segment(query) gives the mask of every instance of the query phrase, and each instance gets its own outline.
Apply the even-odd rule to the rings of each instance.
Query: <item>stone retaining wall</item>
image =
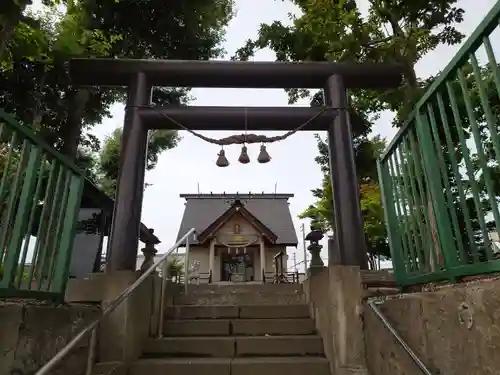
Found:
[[[52,304],[22,301],[1,301],[0,306],[0,375],[31,375],[44,364],[48,361],[84,327],[99,316],[100,310],[98,306],[80,305],[56,305]],[[88,347],[88,340],[82,343],[64,361],[63,365],[53,374],[77,375],[84,374]]]
[[[403,338],[434,374],[458,374],[491,375],[500,373],[500,356],[498,355],[500,347],[500,280],[484,280],[445,287],[439,290],[404,295],[386,300],[380,308]],[[391,335],[371,309],[366,307],[364,317],[364,326],[368,365],[371,375],[421,375],[420,371]]]

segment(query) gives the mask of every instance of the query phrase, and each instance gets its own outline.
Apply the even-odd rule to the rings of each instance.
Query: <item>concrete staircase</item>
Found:
[[[295,284],[266,285],[190,285],[187,295],[180,293],[174,297],[174,304],[166,307],[164,330],[164,337],[160,339],[151,339],[145,343],[143,355],[141,359],[132,364],[129,374],[134,375],[146,374],[151,375],[200,375],[330,375],[329,363],[325,357],[321,338],[317,334],[300,286]]]

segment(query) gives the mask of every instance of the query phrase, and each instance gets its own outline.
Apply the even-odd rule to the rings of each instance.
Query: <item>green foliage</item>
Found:
[[[65,15],[59,15],[49,10],[40,14],[28,14],[27,18],[30,22],[20,22],[16,28],[15,33],[8,43],[1,63],[4,69],[0,69],[0,106],[37,132],[50,144],[61,150],[65,147],[68,156],[75,158],[79,144],[98,151],[99,145],[91,134],[84,136],[82,130],[89,129],[108,115],[111,104],[122,97],[121,93],[107,89],[93,88],[85,91],[85,96],[72,88],[67,69],[67,60],[76,56],[102,56],[109,52],[111,41],[102,39],[98,33],[87,30],[84,26],[86,17],[81,8],[74,7],[68,9]]]
[[[353,130],[357,166],[361,189],[361,202],[370,253],[388,256],[388,250],[383,221],[376,167],[376,159],[384,147],[384,141],[379,138],[369,139],[368,135],[381,110],[391,110],[397,114],[394,124],[399,125],[405,119],[418,97],[423,93],[430,80],[419,80],[416,76],[414,67],[421,57],[441,44],[457,44],[464,38],[454,25],[463,21],[463,9],[455,7],[457,0],[407,1],[398,0],[394,1],[384,0],[371,1],[368,13],[363,16],[354,0],[335,2],[328,0],[293,0],[303,13],[300,17],[294,18],[292,26],[286,26],[278,21],[262,25],[256,40],[248,40],[245,46],[238,50],[233,59],[247,60],[256,50],[268,47],[274,50],[279,61],[308,61],[375,62],[396,61],[405,65],[407,73],[403,84],[396,89],[379,92],[364,90],[351,90],[350,95],[351,106],[360,118],[362,126]],[[322,187],[312,191],[317,201],[300,216],[311,218],[325,229],[331,229],[333,224],[327,145],[317,136],[319,155],[316,159],[324,174]],[[312,94],[308,90],[294,89],[288,91],[291,104],[301,98],[311,97],[313,105],[323,104],[322,92]]]
[[[170,277],[169,278],[182,276],[184,273],[184,264],[179,258],[175,257],[173,258],[169,258],[167,261],[166,267],[167,277]]]
[[[220,47],[227,24],[233,15],[233,0],[218,0],[172,1],[167,4],[159,0],[113,0],[99,1],[95,0],[67,1],[65,14],[59,14],[54,6],[63,1],[47,1],[48,9],[40,14],[25,13],[25,8],[31,2],[20,0],[16,2],[8,1],[10,13],[4,12],[4,3],[0,8],[0,106],[27,125],[32,127],[48,142],[71,158],[78,160],[81,154],[96,152],[101,148],[98,140],[92,133],[91,128],[110,115],[110,108],[113,103],[124,100],[124,93],[120,90],[94,87],[82,89],[72,88],[68,72],[68,60],[75,57],[173,58],[184,59],[206,59],[218,57],[223,52]],[[158,87],[154,94],[157,104],[167,103],[173,99],[184,103],[188,98],[188,90],[175,90]],[[9,23],[7,28],[2,29],[1,22]],[[159,151],[168,148],[160,145],[158,140]],[[153,161],[157,153],[152,152]]]
[[[84,7],[90,16],[90,26],[108,36],[120,35],[121,39],[114,44],[113,53],[117,57],[188,59],[207,59],[221,56],[220,44],[223,40],[225,27],[233,16],[233,0],[193,0],[188,2],[180,0],[169,1],[168,5],[162,0],[122,0],[118,1],[84,0]]]
[[[96,182],[108,195],[113,197],[115,193],[118,174],[120,156],[122,133],[122,128],[117,128],[113,132],[105,141],[98,158],[95,168]],[[147,162],[146,169],[151,170],[155,168],[160,154],[165,151],[170,149],[176,147],[180,139],[177,131],[171,130],[154,130],[150,131],[147,155]],[[185,105],[189,99],[187,90],[183,89],[154,89],[152,99],[154,104],[166,106]]]
[[[180,275],[183,273],[184,269],[184,264],[180,259],[176,258],[175,258],[168,261],[167,269],[169,274],[172,275]]]
[[[113,103],[124,101],[124,90],[93,87],[77,88],[72,86],[69,74],[69,59],[79,57],[168,58],[203,60],[220,57],[222,53],[221,45],[227,25],[233,15],[233,0],[174,0],[167,2],[160,0],[47,0],[43,3],[49,7],[39,14],[27,12],[26,7],[31,4],[31,0],[1,0],[0,5],[0,107],[31,129],[45,141],[89,171],[91,179],[105,188],[112,195],[115,189],[121,136],[117,133],[104,147],[100,156],[101,145],[98,139],[92,132],[92,128],[111,115],[110,110]],[[160,153],[177,145],[179,138],[176,132],[156,131],[151,134],[149,145],[147,169],[155,168]],[[152,101],[158,105],[183,105],[190,99],[187,89],[155,88]],[[6,142],[0,141],[0,174],[4,171]],[[59,13],[55,5],[66,3],[64,14]],[[14,171],[19,165],[19,149],[16,150]],[[12,185],[12,174],[7,174],[7,188]],[[19,194],[19,192],[6,189],[6,194]],[[0,210],[3,205],[4,197],[0,197]],[[6,215],[6,210],[0,211],[0,215]]]
[[[496,88],[493,70],[489,66],[480,67],[478,76],[474,76],[471,65],[467,64],[463,67],[466,84],[466,93],[462,92],[458,80],[451,83],[455,93],[460,114],[460,125],[453,121],[448,121],[452,124],[451,135],[458,166],[462,171],[466,170],[463,148],[464,144],[460,142],[456,126],[461,126],[467,141],[466,145],[472,166],[472,173],[461,173],[460,179],[454,178],[450,160],[450,152],[442,130],[440,130],[438,135],[442,144],[442,148],[446,166],[446,171],[450,183],[451,203],[458,217],[459,231],[456,235],[465,245],[467,251],[470,251],[471,244],[467,236],[467,224],[471,225],[474,235],[475,245],[480,248],[484,246],[485,240],[481,232],[480,217],[484,218],[487,231],[495,231],[497,227],[491,219],[492,205],[498,205],[498,197],[500,197],[500,170],[499,159],[500,155],[496,154],[492,136],[488,124],[485,110],[481,101],[478,78],[481,80],[486,94],[487,103],[491,109],[493,121],[500,116],[500,97]],[[478,142],[474,139],[471,122],[465,107],[465,94],[470,101],[474,118],[478,126]],[[457,189],[459,184],[463,187],[466,198],[465,205],[468,211],[469,219],[467,223],[465,215]],[[479,202],[475,204],[472,195],[472,185],[476,185],[479,196]],[[485,155],[485,165],[481,161],[478,152],[479,147],[483,150]],[[492,190],[488,191],[486,180],[487,174],[492,182]],[[496,128],[496,132],[500,132],[500,125],[495,122],[490,125]]]
[[[379,93],[363,90],[352,91],[352,105],[361,115],[373,120],[381,110],[395,111],[400,118],[404,118],[427,82],[418,80],[415,74],[414,67],[420,58],[441,44],[458,44],[464,36],[455,28],[455,24],[463,21],[463,9],[454,7],[458,0],[438,0],[428,1],[418,0],[413,2],[380,0],[370,2],[370,8],[367,15],[363,17],[354,0],[346,0],[342,2],[333,2],[329,0],[293,0],[304,14],[294,20],[293,26],[285,26],[279,21],[261,26],[257,40],[248,40],[246,45],[237,51],[234,59],[246,60],[258,49],[269,47],[275,52],[279,61],[313,61],[373,62],[396,61],[403,63],[407,68],[406,80],[402,86],[397,89]],[[293,89],[289,93],[291,103],[301,97],[307,97],[311,94],[306,90]]]
[[[358,175],[360,182],[360,202],[368,248],[370,255],[381,255],[386,258],[390,256],[388,244],[386,238],[386,233],[383,208],[381,202],[381,196],[376,169],[376,162],[386,145],[385,140],[377,136],[371,139],[366,138],[357,145],[355,155],[358,168]],[[319,135],[315,135],[318,145],[319,155],[315,159],[324,174],[321,188],[312,191],[313,195],[317,201],[300,214],[298,218],[309,218],[317,228],[326,231],[334,229],[333,197],[328,158],[328,145]]]
[[[116,185],[118,174],[122,135],[122,129],[117,127],[110,136],[106,138],[104,145],[100,153],[97,165],[97,182],[107,194],[113,197],[116,190]],[[147,164],[146,169],[151,170],[155,168],[160,154],[169,149],[176,147],[180,139],[178,135],[177,131],[167,130],[155,130],[150,132],[147,155]]]
[[[333,204],[333,195],[331,185],[331,180],[329,174],[323,175],[322,187],[312,191],[313,195],[316,199],[315,204],[310,206],[299,215],[300,219],[309,218],[311,221],[311,228],[327,231],[334,227]]]
[[[445,82],[437,90],[443,101],[442,114],[438,105],[436,95],[431,95],[421,109],[422,121],[432,135],[431,146],[436,146],[434,150],[429,149],[427,145],[417,143],[415,116],[410,116],[408,130],[395,141],[395,148],[399,148],[400,155],[398,165],[392,159],[391,174],[395,173],[391,179],[393,192],[398,191],[396,210],[397,219],[392,225],[407,233],[413,230],[417,232],[415,240],[408,240],[419,249],[416,254],[426,260],[429,247],[436,247],[427,231],[429,225],[434,232],[445,233],[440,239],[440,250],[447,249],[443,242],[455,246],[462,262],[485,261],[487,252],[487,232],[498,231],[500,222],[494,220],[493,210],[497,207],[500,194],[500,186],[498,182],[500,175],[499,163],[500,153],[496,153],[491,128],[500,131],[500,127],[496,120],[500,115],[499,96],[495,83],[496,66],[482,66],[474,73],[471,65],[466,61],[460,63],[460,71],[463,75],[463,88],[455,70],[448,75]],[[442,190],[443,200],[447,206],[442,215],[443,227],[438,229],[435,223],[439,218],[433,209],[432,203],[438,199],[432,196],[426,180],[435,175],[436,182]],[[422,170],[426,165],[416,168],[413,161],[423,159],[419,152],[431,155],[431,168],[426,170],[427,176],[423,175]],[[455,114],[452,110],[452,97],[457,105]],[[491,110],[490,124],[488,124],[486,113]],[[481,100],[481,86],[484,90],[484,104]],[[484,152],[484,160],[478,155],[481,148]],[[449,85],[452,96],[447,92],[446,85]],[[486,181],[489,176],[491,183],[490,189]],[[474,136],[474,122],[478,130]],[[466,159],[470,160],[470,168],[467,167]],[[402,147],[401,143],[406,143],[406,147]],[[403,257],[410,257],[407,252]],[[449,126],[449,132],[444,131]],[[473,197],[477,193],[477,200]]]

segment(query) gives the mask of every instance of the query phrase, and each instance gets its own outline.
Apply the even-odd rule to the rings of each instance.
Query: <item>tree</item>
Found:
[[[113,132],[105,141],[96,166],[97,171],[96,176],[96,182],[109,196],[114,198],[118,176],[122,134],[122,129],[117,127]],[[148,145],[146,170],[151,170],[155,168],[158,161],[159,154],[167,150],[175,147],[180,139],[177,132],[172,130],[156,130],[151,132]]]
[[[175,278],[177,282],[179,282],[179,278],[183,275],[185,271],[184,268],[184,264],[179,258],[175,257],[169,259],[168,258],[166,268],[165,266],[166,272],[166,277],[171,280]]]
[[[170,3],[166,7],[163,1],[157,0],[123,0],[117,1],[83,0],[82,5],[82,11],[85,15],[85,26],[102,36],[103,40],[113,40],[108,56],[113,57],[142,58],[159,58],[203,60],[220,56],[223,51],[219,45],[223,40],[225,29],[233,14],[232,10],[233,0],[198,0],[187,3],[180,0]],[[66,127],[71,131],[66,140],[70,145],[69,150],[74,150],[74,144],[81,127],[81,118],[74,116],[74,120]],[[79,89],[76,94],[75,112],[82,111],[89,101],[89,93]],[[163,88],[155,88],[155,96],[169,95],[170,90]]]
[[[261,25],[257,40],[247,40],[247,44],[236,52],[235,59],[247,60],[257,49],[269,47],[275,52],[279,61],[313,61],[372,62],[397,61],[405,65],[407,69],[406,79],[402,86],[395,90],[390,90],[382,94],[365,90],[353,91],[351,95],[353,107],[362,114],[375,116],[382,110],[392,110],[403,118],[421,92],[426,83],[416,77],[414,67],[420,58],[441,44],[457,44],[465,37],[455,28],[455,24],[462,22],[464,10],[453,6],[458,0],[404,1],[370,0],[370,8],[366,17],[362,15],[354,0],[334,2],[327,0],[310,1],[304,0],[294,0],[304,14],[300,18],[295,18],[293,26],[284,26],[281,22],[277,21],[270,25]],[[308,90],[290,90],[290,101],[309,95]]]
[[[447,133],[444,126],[440,126],[434,137],[440,140],[441,150],[437,150],[439,158],[445,159],[441,168],[446,176],[443,191],[447,203],[454,207],[451,220],[453,235],[459,249],[465,251],[465,257],[461,257],[461,261],[469,262],[478,257],[482,260],[486,258],[488,238],[484,232],[500,231],[500,221],[496,220],[494,213],[498,208],[500,193],[500,186],[498,182],[500,177],[500,152],[493,134],[500,132],[500,126],[496,120],[500,114],[500,94],[495,83],[495,77],[498,66],[478,66],[476,71],[470,63],[464,62],[461,70],[464,80],[464,92],[459,78],[451,82],[452,91],[456,94],[455,98],[458,109],[458,119],[454,120],[450,108],[444,107],[450,128]],[[477,124],[477,132],[474,131],[474,127],[468,112],[466,99],[468,99],[473,118]],[[433,103],[434,111],[438,114],[439,108]],[[491,112],[491,118],[488,118],[487,112]],[[480,150],[484,155],[484,160],[480,155]],[[453,217],[456,214],[456,223]]]
[[[257,39],[248,41],[235,55],[234,59],[246,60],[258,49],[269,47],[276,53],[277,61],[313,61],[372,62],[397,61],[405,65],[407,73],[403,83],[399,88],[381,93],[367,90],[351,90],[350,97],[351,106],[363,120],[361,129],[353,129],[358,175],[361,187],[363,212],[364,217],[368,222],[365,226],[368,244],[378,243],[380,231],[373,228],[382,228],[373,203],[377,199],[380,207],[375,165],[376,151],[384,147],[379,138],[373,143],[367,136],[380,111],[391,110],[397,114],[394,124],[400,124],[428,83],[417,78],[414,67],[420,58],[441,44],[457,44],[464,38],[454,25],[463,21],[463,9],[454,7],[456,0],[404,1],[370,0],[370,7],[367,15],[363,16],[354,0],[335,2],[327,0],[310,1],[304,0],[294,0],[304,14],[294,19],[293,26],[286,26],[277,21],[269,25],[261,25]],[[324,162],[327,158],[325,141],[318,139],[320,155],[316,160],[321,166],[324,173],[323,186],[312,192],[318,201],[303,213],[302,217],[324,216],[323,224],[331,229],[332,212],[326,201],[332,199],[325,189],[329,189],[329,175]],[[311,97],[309,90],[289,90],[289,102],[295,102],[298,98]],[[316,93],[312,99],[312,105],[323,103],[322,93]],[[374,251],[387,256],[387,246],[377,246]]]
[[[113,132],[105,141],[96,160],[91,163],[94,173],[94,182],[102,188],[109,196],[114,197],[118,175],[121,146],[122,128],[117,128]],[[171,130],[152,130],[149,135],[146,170],[151,170],[155,168],[160,154],[165,151],[175,147],[181,139],[177,131]],[[183,88],[177,88],[173,89],[154,90],[152,100],[156,106],[183,106],[187,104],[190,99],[188,95],[188,90]]]
[[[161,0],[93,0],[67,1],[65,14],[60,15],[52,8],[41,14],[26,13],[26,8],[32,0],[8,0],[0,5],[0,106],[20,120],[23,125],[29,126],[48,143],[84,167],[95,170],[99,167],[93,153],[100,150],[99,140],[91,133],[91,128],[110,115],[111,104],[124,99],[124,92],[120,90],[94,87],[78,88],[72,86],[68,72],[69,59],[76,57],[106,57],[208,59],[220,56],[223,51],[220,47],[228,23],[232,16],[233,0],[218,0],[170,1],[167,5]],[[179,138],[175,132],[154,132],[150,144],[149,167],[153,168],[161,152],[176,145]],[[179,105],[189,99],[187,90],[159,88],[154,90],[154,103]],[[2,224],[11,231],[11,216]],[[52,6],[63,1],[48,1],[46,5]],[[16,197],[19,191],[7,191],[10,196]],[[107,168],[116,169],[108,159]],[[57,199],[56,194],[49,194],[50,199]],[[50,201],[43,201],[44,206],[49,206]],[[101,177],[94,173],[93,178]]]
[[[7,46],[7,44],[14,35],[16,31],[17,26],[22,23],[28,23],[32,22],[32,19],[24,14],[27,7],[32,4],[32,0],[4,0],[0,5],[0,61],[2,60],[3,54]],[[59,1],[44,0],[44,5],[52,5],[60,3]]]
[[[89,130],[108,116],[110,105],[123,99],[123,91],[100,88],[73,89],[68,74],[68,60],[73,57],[108,57],[206,59],[217,57],[223,52],[220,47],[227,24],[232,16],[233,0],[198,0],[187,3],[179,0],[165,5],[163,1],[108,0],[104,1],[84,0],[76,2],[68,2],[65,14],[59,17],[52,17],[28,14],[24,17],[30,22],[18,22],[13,34],[7,40],[5,53],[1,56],[0,83],[0,106],[42,133],[43,137],[74,160],[78,155],[78,147],[82,145],[90,147],[94,151],[100,150],[98,142]],[[157,88],[157,96],[169,96],[172,90]],[[186,89],[177,93],[187,95]],[[40,39],[33,43],[35,35]]]
[[[158,58],[204,60],[220,56],[223,52],[220,45],[224,38],[225,28],[233,16],[233,0],[195,0],[187,2],[181,0],[169,1],[168,6],[162,0],[122,0],[118,1],[84,0],[86,13],[90,15],[90,28],[102,31],[108,38],[114,35],[121,35],[120,40],[115,43],[112,53],[117,57],[142,58]]]
[[[67,60],[73,57],[96,56],[106,55],[111,42],[103,37],[99,32],[86,29],[82,26],[84,18],[81,7],[68,7],[66,14],[60,17],[48,13],[28,14],[32,21],[28,23],[19,23],[2,59],[2,65],[6,67],[0,70],[0,106],[37,132],[50,144],[66,153],[72,159],[76,158],[78,146],[82,144],[98,151],[98,144],[93,136],[82,137],[81,130],[84,122],[87,129],[101,122],[103,118],[109,115],[109,109],[112,103],[121,98],[120,93],[114,90],[93,88],[88,92],[88,105],[82,110],[76,105],[76,101],[81,99],[72,88],[67,69]],[[75,121],[83,124],[76,129],[78,134],[74,133],[75,127],[70,124]]]
[[[171,2],[166,6],[160,1],[111,0],[105,1],[82,0],[77,2],[68,1],[65,14],[59,14],[53,9],[40,14],[26,13],[25,8],[31,1],[16,0],[12,4],[16,5],[12,12],[21,14],[8,38],[4,38],[5,48],[0,60],[0,107],[31,128],[47,142],[64,153],[83,167],[94,171],[101,168],[92,154],[100,150],[100,142],[91,132],[92,127],[110,115],[110,105],[125,98],[121,90],[94,87],[82,89],[72,87],[68,73],[68,60],[74,57],[109,57],[206,59],[218,56],[223,52],[220,48],[226,26],[232,16],[233,0],[196,0],[187,4],[181,1]],[[176,145],[179,139],[176,132],[155,132],[152,137],[149,151],[149,168],[153,168],[160,152]],[[157,105],[185,105],[189,99],[189,89],[154,88],[153,103]],[[110,164],[109,159],[104,170],[112,177],[118,166]],[[58,4],[62,1],[46,1],[48,5]]]
[[[376,172],[376,162],[386,145],[385,140],[377,136],[371,139],[366,139],[357,146],[355,156],[358,167],[358,177],[360,181],[360,202],[363,218],[364,230],[366,237],[370,263],[375,269],[375,257],[380,256],[386,258],[390,257],[390,253],[387,240],[383,208],[381,202],[381,195]],[[322,187],[311,192],[317,201],[300,214],[298,218],[308,218],[315,222],[319,229],[326,231],[332,230],[334,226],[333,199],[331,180],[330,176],[328,148],[327,143],[316,133],[319,155],[315,159],[320,166],[323,173]]]

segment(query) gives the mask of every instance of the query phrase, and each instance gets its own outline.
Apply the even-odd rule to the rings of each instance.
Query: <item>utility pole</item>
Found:
[[[305,237],[306,237],[305,232],[305,226],[303,222],[301,225],[302,237],[303,243],[304,261],[304,272],[306,275],[307,271],[307,249]]]

